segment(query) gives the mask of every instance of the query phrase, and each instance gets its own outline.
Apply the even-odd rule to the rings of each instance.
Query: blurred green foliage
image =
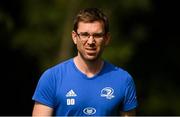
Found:
[[[68,2],[64,0],[50,0],[52,1],[46,0],[28,0],[22,1],[23,6],[22,10],[21,19],[23,24],[20,28],[16,29],[16,31],[13,36],[12,44],[13,48],[22,48],[28,53],[33,56],[37,57],[40,63],[40,66],[43,70],[48,67],[56,63],[60,60],[66,59],[75,55],[72,53],[73,45],[71,39],[71,33],[72,29],[73,17],[79,9],[87,7],[96,7],[100,8],[106,12],[110,19],[110,28],[112,36],[112,40],[111,44],[107,50],[104,54],[104,57],[113,62],[119,64],[126,64],[133,55],[135,51],[135,45],[141,41],[145,39],[146,33],[146,27],[141,24],[136,24],[132,29],[128,35],[123,35],[122,30],[123,30],[121,26],[123,22],[123,16],[129,17],[127,15],[135,10],[141,10],[144,12],[151,10],[151,4],[149,0],[125,0],[114,2],[109,0],[105,1],[101,0],[97,1],[93,0],[88,0],[84,1],[80,0],[77,1],[73,0],[69,0]],[[11,25],[10,23],[6,26]],[[14,22],[8,22],[13,23]]]

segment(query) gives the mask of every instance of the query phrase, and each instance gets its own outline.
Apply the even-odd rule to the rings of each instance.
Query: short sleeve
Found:
[[[122,111],[128,111],[136,108],[138,104],[137,101],[136,91],[135,84],[132,77],[128,74],[128,79],[127,86],[125,91],[125,95],[123,105]]]
[[[48,70],[44,72],[40,78],[40,79],[37,85],[36,89],[32,98],[35,101],[43,104],[48,106],[52,108],[54,108],[55,104],[55,100],[56,88],[55,90],[56,84],[55,79],[53,75],[52,74],[51,70]]]

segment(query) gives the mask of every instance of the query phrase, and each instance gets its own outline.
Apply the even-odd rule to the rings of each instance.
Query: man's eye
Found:
[[[85,36],[86,37],[90,35],[87,33],[82,33],[81,36]]]
[[[94,38],[100,38],[104,35],[102,34],[94,34],[94,36],[93,34]]]

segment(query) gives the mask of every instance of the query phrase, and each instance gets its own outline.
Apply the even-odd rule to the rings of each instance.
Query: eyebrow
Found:
[[[93,34],[104,34],[104,32],[98,32],[94,33],[84,32],[79,32],[79,33],[83,34],[81,33],[86,34],[84,33]]]

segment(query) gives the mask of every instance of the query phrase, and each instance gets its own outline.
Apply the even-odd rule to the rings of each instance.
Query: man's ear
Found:
[[[111,37],[110,33],[108,32],[105,36],[105,46],[106,46],[110,43]]]
[[[72,39],[75,45],[77,42],[77,35],[75,31],[73,30],[71,35],[72,37]]]

